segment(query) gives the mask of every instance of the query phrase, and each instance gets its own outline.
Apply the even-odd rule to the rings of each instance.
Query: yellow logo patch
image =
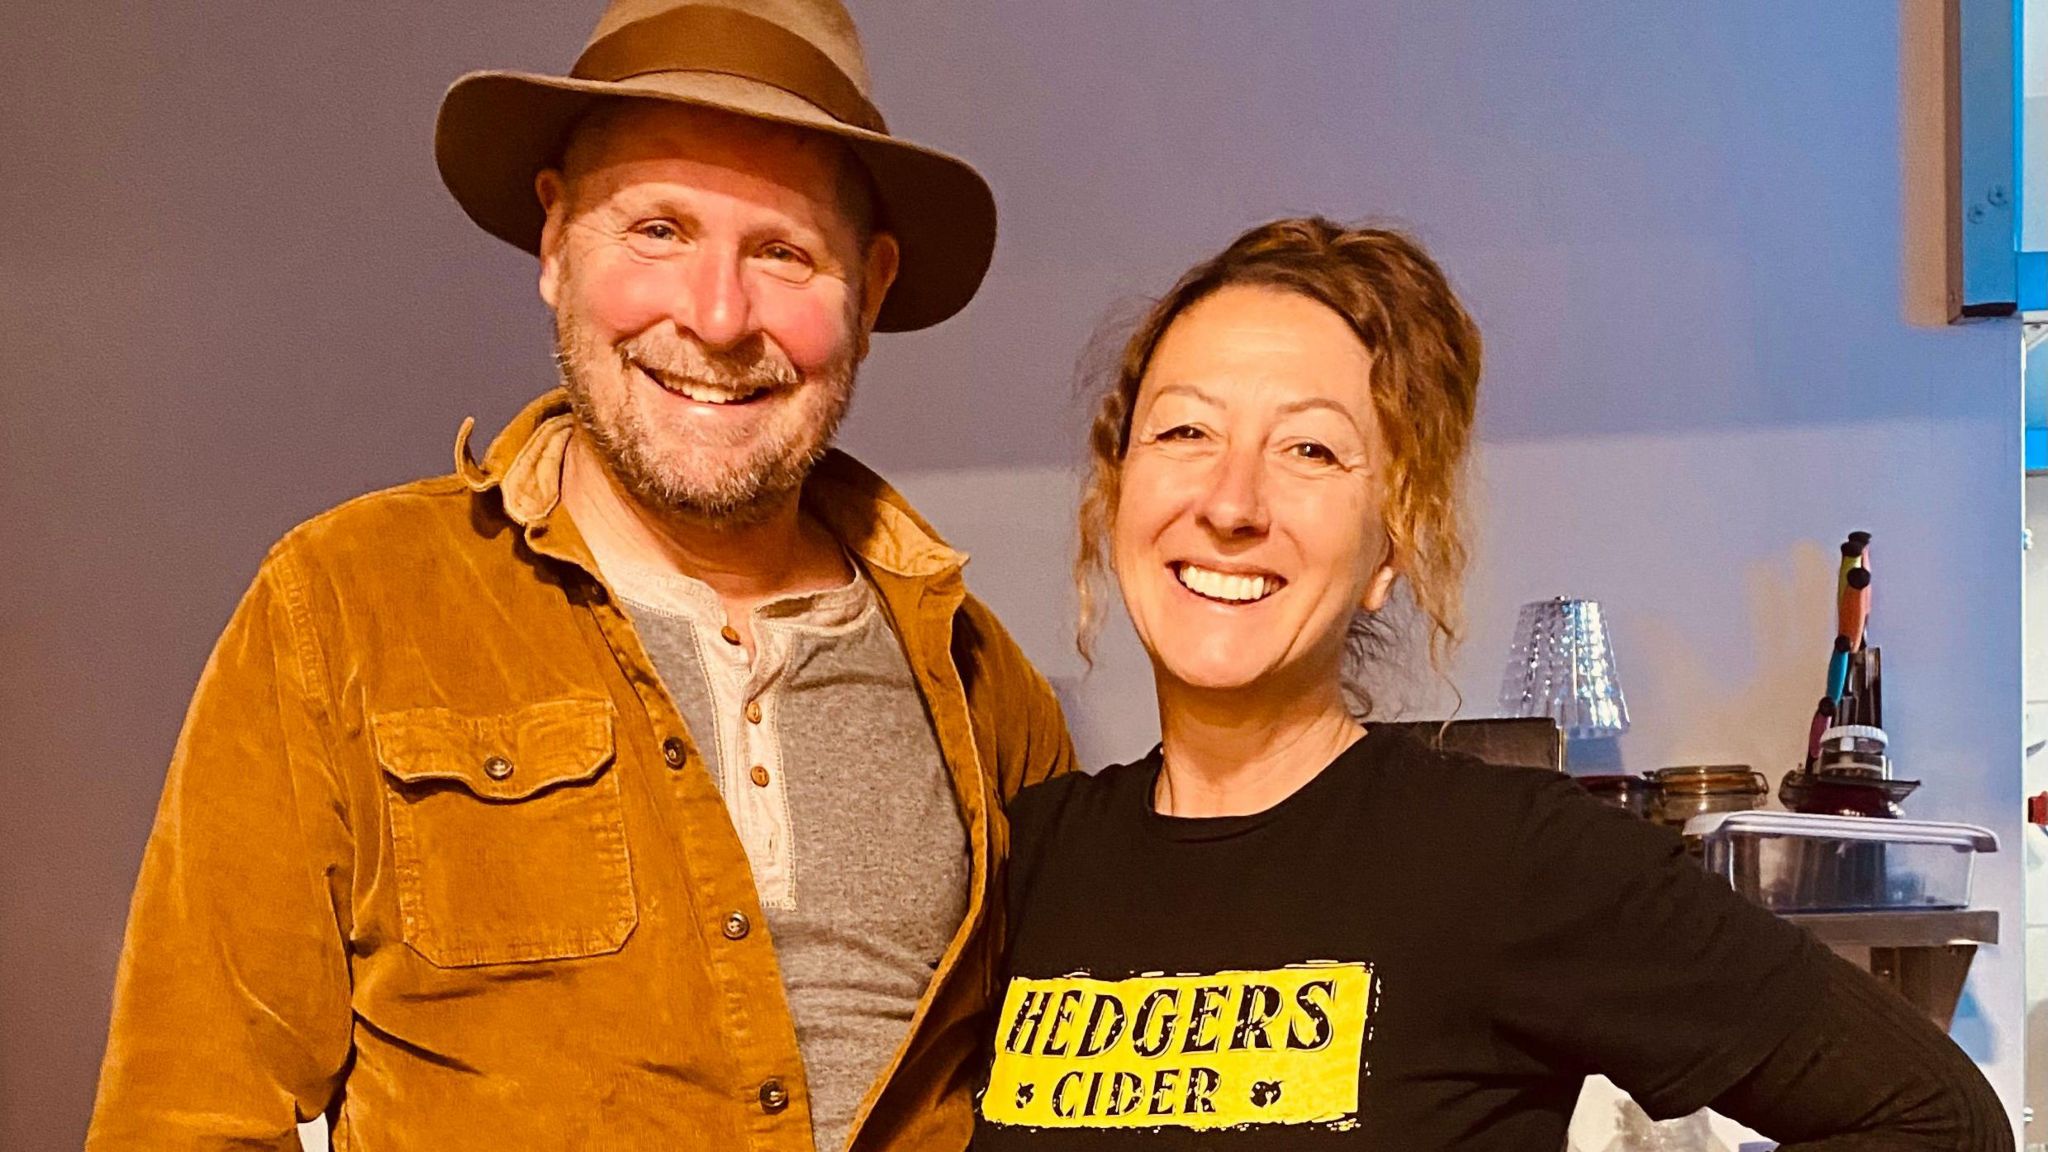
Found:
[[[1356,1122],[1363,1045],[1374,993],[1373,970],[1362,963],[1313,963],[1268,970],[1101,980],[1082,976],[1011,980],[1000,1014],[991,1079],[980,1104],[983,1117],[993,1123],[1041,1128],[1225,1128],[1257,1124],[1352,1126]]]

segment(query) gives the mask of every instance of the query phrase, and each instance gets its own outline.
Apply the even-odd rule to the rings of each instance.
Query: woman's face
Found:
[[[1113,530],[1112,559],[1130,615],[1162,678],[1201,690],[1267,689],[1291,693],[1335,684],[1348,623],[1356,610],[1382,607],[1393,579],[1377,474],[1380,444],[1370,392],[1372,357],[1340,315],[1306,296],[1273,288],[1234,285],[1220,290],[1180,313],[1160,340],[1137,395]]]

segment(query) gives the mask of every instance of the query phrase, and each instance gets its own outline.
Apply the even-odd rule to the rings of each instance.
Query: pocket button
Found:
[[[514,771],[514,766],[510,760],[502,756],[493,756],[485,761],[484,770],[487,776],[494,780],[504,780],[510,777]]]

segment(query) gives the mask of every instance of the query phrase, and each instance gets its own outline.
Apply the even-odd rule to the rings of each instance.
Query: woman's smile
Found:
[[[1287,582],[1276,574],[1221,565],[1205,565],[1190,561],[1175,561],[1167,566],[1182,587],[1201,599],[1232,606],[1246,606],[1261,602],[1279,592]]]

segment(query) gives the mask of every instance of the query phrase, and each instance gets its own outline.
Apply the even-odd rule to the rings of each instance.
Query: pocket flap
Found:
[[[520,800],[551,786],[581,782],[594,778],[611,762],[614,752],[611,705],[608,701],[569,699],[543,702],[498,715],[474,716],[443,708],[424,708],[374,714],[370,719],[374,748],[382,770],[399,781],[417,783],[443,780],[455,782],[479,797],[494,800]]]

